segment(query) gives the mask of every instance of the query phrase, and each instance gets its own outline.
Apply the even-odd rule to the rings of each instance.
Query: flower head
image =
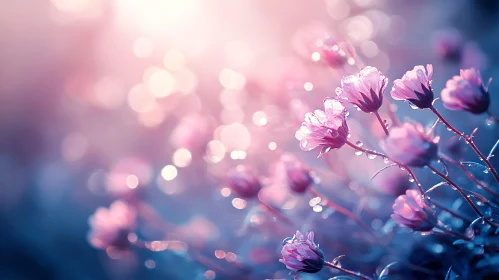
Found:
[[[436,143],[433,140],[431,135],[425,134],[423,127],[419,124],[406,123],[399,127],[393,127],[390,131],[389,136],[380,143],[382,148],[388,157],[404,165],[416,167],[422,167],[428,164],[437,157],[437,152],[438,148]]]
[[[391,217],[395,222],[402,226],[418,231],[430,231],[438,222],[436,215],[429,206],[425,204],[422,197],[417,190],[407,190],[405,195],[402,195],[398,197],[392,207],[394,212]]]
[[[296,233],[292,238],[288,238],[284,240],[282,249],[281,251],[282,257],[279,261],[286,265],[287,268],[293,271],[298,272],[315,273],[320,271],[324,266],[324,254],[314,242],[314,232],[310,231],[307,235],[303,235],[297,230]]]
[[[313,179],[310,174],[310,171],[306,168],[304,164],[297,159],[294,155],[290,154],[284,154],[280,159],[276,167],[276,176],[278,181],[283,183],[289,186],[291,190],[298,193],[302,193],[306,191],[309,186],[313,183]]]
[[[383,94],[389,80],[379,71],[375,67],[367,66],[361,70],[358,74],[344,77],[341,81],[341,87],[336,88],[336,93],[339,98],[347,101],[359,107],[364,112],[368,113],[377,111],[382,104],[383,98]]]
[[[342,47],[342,43],[337,43],[334,39],[330,38],[325,39],[327,40],[320,40],[317,44],[319,48],[319,53],[320,57],[319,59],[327,63],[330,67],[334,68],[338,68],[343,66],[348,60],[348,55]]]
[[[437,55],[444,60],[448,61],[452,61],[459,62],[461,59],[463,46],[464,44],[462,36],[458,30],[452,29],[447,29],[445,30],[440,30],[434,34],[434,48]]]
[[[309,151],[321,146],[323,152],[327,151],[331,149],[339,148],[347,142],[348,128],[346,121],[347,112],[344,106],[337,100],[328,98],[324,101],[325,111],[320,110],[316,110],[312,113],[310,112],[305,115],[305,120],[302,124],[301,128],[295,134],[296,139],[300,141],[300,146],[302,150]]]
[[[455,76],[451,79],[447,81],[446,86],[441,93],[443,104],[447,109],[454,110],[468,111],[474,114],[478,114],[486,112],[488,110],[490,103],[490,96],[483,84],[480,72],[473,68],[460,71],[460,76]]]
[[[413,70],[409,71],[400,79],[395,80],[391,93],[392,98],[396,100],[405,100],[411,102],[415,106],[422,109],[431,107],[434,97],[431,87],[431,79],[433,72],[433,67],[429,63],[426,67],[428,74],[422,65],[415,66]]]
[[[97,209],[95,213],[89,218],[89,223],[90,227],[89,238],[90,242],[94,247],[102,249],[113,246],[123,250],[129,246],[128,235],[133,232],[136,226],[136,211],[124,202],[119,200],[112,203],[109,209],[101,207]]]
[[[228,172],[227,177],[227,184],[235,193],[243,198],[252,198],[257,196],[262,187],[259,178],[255,174],[252,168],[243,165],[239,165]]]

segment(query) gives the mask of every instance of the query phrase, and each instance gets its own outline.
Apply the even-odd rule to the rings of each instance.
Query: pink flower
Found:
[[[455,76],[446,82],[446,88],[442,89],[441,96],[444,107],[451,110],[456,110],[467,111],[476,114],[484,113],[488,110],[490,103],[490,96],[483,84],[480,72],[473,68],[460,71],[460,76]]]
[[[440,30],[434,34],[434,47],[436,52],[438,56],[444,60],[459,62],[462,56],[462,47],[464,44],[463,39],[459,31],[452,29],[445,30]]]
[[[282,249],[281,251],[282,257],[279,261],[286,265],[287,268],[295,272],[318,273],[324,266],[324,254],[314,242],[314,232],[310,232],[304,236],[297,230],[296,233],[292,238],[288,238],[284,240]]]
[[[392,128],[388,137],[381,142],[380,145],[388,157],[404,165],[416,167],[422,167],[429,164],[434,159],[437,157],[437,144],[432,139],[431,135],[426,135],[423,128],[420,124],[414,124],[406,122],[401,126]]]
[[[104,249],[109,246],[113,246],[123,250],[129,246],[128,235],[133,232],[136,226],[136,211],[123,201],[114,201],[109,208],[109,209],[101,207],[97,209],[95,213],[89,218],[90,231],[89,236],[90,243],[97,248]]]
[[[276,178],[278,182],[288,185],[293,192],[301,193],[305,192],[309,186],[313,183],[313,179],[310,174],[310,171],[306,168],[304,164],[297,159],[294,155],[290,154],[285,154],[281,156],[281,157],[276,167]]]
[[[415,106],[422,109],[431,107],[434,97],[431,87],[431,79],[433,72],[433,67],[429,63],[426,67],[428,74],[427,74],[425,69],[422,65],[415,66],[413,70],[409,71],[400,79],[395,80],[391,93],[392,98],[396,100],[405,100],[411,102]]]
[[[430,231],[438,222],[436,215],[429,206],[425,204],[421,195],[415,190],[407,190],[405,195],[402,195],[397,198],[392,208],[395,213],[390,216],[396,223],[404,227],[410,228],[416,231]]]
[[[320,60],[326,62],[330,67],[334,68],[338,68],[343,66],[347,62],[348,58],[347,53],[342,49],[342,44],[338,43],[332,38],[325,39],[327,40],[317,42],[318,43],[320,58]]]
[[[345,77],[341,80],[341,87],[336,88],[336,93],[339,98],[347,101],[359,107],[364,112],[368,113],[377,111],[382,104],[383,98],[383,94],[389,80],[379,71],[375,67],[367,66],[361,70],[358,74]]]
[[[238,195],[243,198],[252,198],[257,196],[262,187],[259,178],[255,174],[252,168],[242,165],[238,165],[237,167],[229,171],[227,175],[227,185]]]
[[[307,113],[301,127],[295,134],[296,139],[300,141],[300,146],[302,150],[309,151],[318,147],[322,148],[321,154],[331,149],[339,148],[347,142],[348,128],[346,121],[347,112],[344,106],[337,100],[328,98],[324,101],[325,111],[320,110],[316,110],[312,113]]]

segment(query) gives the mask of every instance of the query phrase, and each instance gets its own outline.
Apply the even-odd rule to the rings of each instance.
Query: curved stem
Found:
[[[372,280],[372,278],[350,270],[345,269],[339,266],[338,266],[326,261],[325,264],[325,266],[341,271],[349,275],[356,277],[360,279],[367,280]]]
[[[472,239],[471,238],[464,235],[460,233],[453,231],[447,229],[444,225],[439,223],[436,227],[441,230],[442,230],[443,233],[450,235],[455,236],[461,239],[463,239],[467,241],[472,241]],[[436,233],[438,233],[437,231]]]
[[[460,214],[451,209],[448,208],[439,203],[432,200],[431,199],[431,203],[437,207],[438,208],[449,213],[453,216],[462,220],[468,223],[472,223],[472,220],[471,220]]]
[[[326,206],[354,221],[363,229],[374,237],[377,238],[376,234],[375,234],[371,228],[362,222],[362,220],[350,211],[349,210],[330,201],[323,195],[316,191],[313,187],[309,187],[309,191],[314,197],[318,197],[321,198],[321,202]]]
[[[387,128],[380,115],[378,111],[376,111],[374,112],[378,120],[384,131],[387,136],[389,135],[389,132]]]
[[[365,153],[375,155],[386,158],[395,163],[406,170],[413,179],[422,195],[424,195],[425,192],[421,185],[419,181],[413,172],[409,167],[405,165],[386,156],[385,154],[379,153],[375,151],[371,151],[360,147],[348,141],[345,143],[354,149]]]
[[[442,159],[457,167],[474,183],[478,185],[491,195],[499,198],[499,194],[490,189],[490,188],[476,178],[469,170],[465,168],[461,162],[458,162],[445,155],[441,155]]]
[[[268,204],[258,197],[260,203],[270,212],[283,221],[287,224],[291,226],[296,227],[294,223],[286,216],[279,210]]]
[[[450,185],[455,188],[468,203],[480,218],[486,222],[490,225],[494,227],[496,227],[496,225],[495,225],[486,218],[474,204],[472,200],[465,194],[463,190],[448,177],[433,167],[429,165],[428,166],[435,174],[439,176],[443,179]]]
[[[493,167],[490,162],[481,152],[478,148],[473,141],[472,137],[466,135],[458,130],[445,120],[445,119],[433,106],[429,108],[448,128],[461,137],[468,143],[469,143],[472,148],[479,157],[479,158],[485,162],[489,170],[492,174],[496,181],[499,183],[499,176]]]

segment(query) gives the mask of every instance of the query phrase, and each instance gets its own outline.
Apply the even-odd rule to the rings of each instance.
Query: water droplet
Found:
[[[407,169],[403,168],[405,167],[399,166],[402,171],[405,171]]]
[[[366,154],[368,159],[372,159],[371,160],[376,158],[378,156],[374,154],[370,154],[368,153]]]
[[[361,151],[355,151],[355,155],[359,156],[363,154],[363,152]]]
[[[415,105],[411,103],[410,102],[410,107],[415,110],[416,110],[420,108]]]
[[[389,159],[386,157],[384,157],[383,160],[384,163],[387,164],[389,163]]]
[[[409,182],[414,183],[412,182],[416,182],[415,181],[413,177],[410,177],[409,180]]]
[[[363,146],[363,142],[362,141],[358,141],[354,144],[356,144],[356,146],[361,147]]]
[[[492,126],[494,123],[494,119],[490,117],[486,119],[486,125],[488,126]]]

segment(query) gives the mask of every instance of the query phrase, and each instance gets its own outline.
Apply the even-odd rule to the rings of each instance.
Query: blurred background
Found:
[[[302,229],[316,231],[316,239],[330,259],[342,254],[348,255],[345,265],[367,273],[395,258],[411,258],[406,253],[382,254],[379,249],[348,241],[356,226],[314,204],[309,195],[297,196],[272,180],[273,163],[285,152],[294,153],[315,171],[320,189],[344,206],[359,211],[375,229],[387,225],[394,196],[407,187],[375,183],[369,177],[384,163],[353,156],[353,151],[333,151],[324,159],[316,159],[317,154],[301,152],[293,133],[299,128],[305,112],[318,108],[325,97],[332,96],[342,76],[357,71],[349,60],[343,68],[333,69],[314,55],[315,41],[329,37],[352,44],[362,64],[378,67],[392,82],[415,65],[432,63],[434,67],[433,87],[437,96],[447,80],[465,67],[479,67],[485,80],[499,77],[499,42],[498,1],[441,1],[334,0],[318,1],[250,0],[17,0],[3,2],[0,11],[0,227],[1,234],[0,279],[264,279],[269,278],[292,279],[283,265],[278,262],[281,240],[297,230],[271,218],[258,202],[235,197],[223,182],[226,170],[239,164],[251,165],[266,182],[260,197],[282,210]],[[138,236],[144,240],[176,240],[179,245],[155,250],[136,248],[119,255],[92,247],[88,239],[88,219],[98,207],[108,207],[116,199],[140,201],[145,213],[138,223]],[[478,126],[477,143],[487,153],[497,139],[497,127],[484,117],[443,110],[444,115],[466,132]],[[370,132],[376,120],[353,110],[349,119],[352,136],[375,148],[382,131]],[[428,125],[435,121],[430,112],[412,109],[405,103],[397,103],[399,117],[414,119]],[[497,92],[499,87],[494,80],[490,88],[493,114],[499,114]],[[441,126],[442,143],[452,146],[452,135]],[[325,279],[333,275],[324,271],[317,275],[304,275],[301,279]],[[427,173],[422,180],[433,181]]]

